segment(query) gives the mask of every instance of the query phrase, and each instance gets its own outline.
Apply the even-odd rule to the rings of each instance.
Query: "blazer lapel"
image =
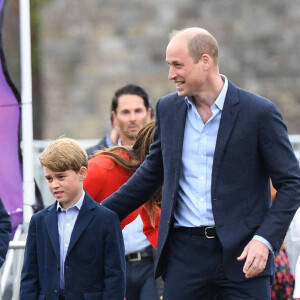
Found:
[[[173,159],[175,170],[174,174],[179,176],[179,171],[181,163],[181,160],[183,145],[184,132],[185,128],[185,123],[187,111],[187,106],[185,101],[184,98],[180,97],[177,96],[174,100],[173,111],[173,115],[174,117],[172,126],[175,128],[169,132],[173,132]],[[178,182],[177,178],[174,182]]]
[[[81,208],[74,226],[73,232],[72,232],[69,246],[67,254],[68,255],[88,225],[91,221],[93,219],[94,215],[91,211],[96,207],[97,203],[94,202],[86,192],[83,203]]]
[[[237,94],[237,88],[228,80],[228,89],[223,109],[219,127],[216,144],[213,163],[212,176],[212,186],[211,184],[212,192],[212,196],[216,184],[217,176],[221,161],[231,133],[236,121],[239,111],[238,105],[239,101]]]
[[[57,202],[54,203],[54,204],[50,206],[47,210],[48,213],[45,215],[44,219],[46,227],[52,246],[57,257],[59,260],[60,254],[59,239],[58,228],[57,209]]]

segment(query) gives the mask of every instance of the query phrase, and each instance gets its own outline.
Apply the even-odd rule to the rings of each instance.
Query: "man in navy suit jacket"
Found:
[[[104,201],[104,205],[117,212],[121,219],[153,195],[158,188],[163,184],[162,209],[158,241],[156,276],[162,276],[165,282],[164,300],[255,299],[265,300],[270,298],[270,283],[274,274],[273,252],[279,250],[293,216],[300,203],[300,176],[299,165],[290,143],[285,125],[277,108],[271,101],[237,87],[224,76],[219,74],[218,59],[218,44],[214,37],[203,28],[189,28],[179,31],[173,32],[166,51],[166,60],[169,65],[169,79],[174,81],[178,92],[166,96],[158,101],[156,109],[156,129],[154,141],[146,160],[126,184],[117,192]],[[278,193],[273,205],[270,204],[270,177]]]

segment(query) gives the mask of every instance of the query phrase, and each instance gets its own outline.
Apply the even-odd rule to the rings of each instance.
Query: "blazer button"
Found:
[[[60,266],[56,266],[56,270],[60,271],[58,270],[60,270]]]
[[[54,290],[54,295],[58,295],[58,290]]]
[[[67,269],[69,269],[69,266],[67,265],[64,267]]]

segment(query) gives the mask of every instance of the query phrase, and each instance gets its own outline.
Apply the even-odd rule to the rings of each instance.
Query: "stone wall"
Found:
[[[299,113],[300,109],[300,70],[298,61],[300,45],[300,8],[298,0],[283,2],[278,0],[262,1],[258,0],[246,1],[232,0],[222,1],[212,0],[208,1],[190,0],[181,1],[175,0],[126,0],[87,0],[83,1],[65,0],[50,0],[42,6],[42,26],[41,30],[42,52],[42,86],[44,107],[43,114],[43,139],[52,139],[64,134],[70,137],[81,139],[100,138],[110,128],[109,115],[109,106],[114,90],[127,83],[141,84],[148,91],[153,104],[164,94],[175,91],[173,84],[167,80],[168,67],[165,61],[165,49],[168,42],[168,35],[171,30],[194,26],[205,27],[218,39],[220,47],[220,70],[237,85],[270,98],[278,105],[288,125],[289,133],[300,133]]]

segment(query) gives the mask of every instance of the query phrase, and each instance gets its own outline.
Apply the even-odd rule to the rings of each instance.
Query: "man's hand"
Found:
[[[236,260],[242,261],[246,259],[243,269],[246,278],[250,278],[255,276],[261,273],[265,268],[269,253],[269,249],[268,248],[263,242],[256,240],[252,239],[247,245],[244,249],[240,256]]]

